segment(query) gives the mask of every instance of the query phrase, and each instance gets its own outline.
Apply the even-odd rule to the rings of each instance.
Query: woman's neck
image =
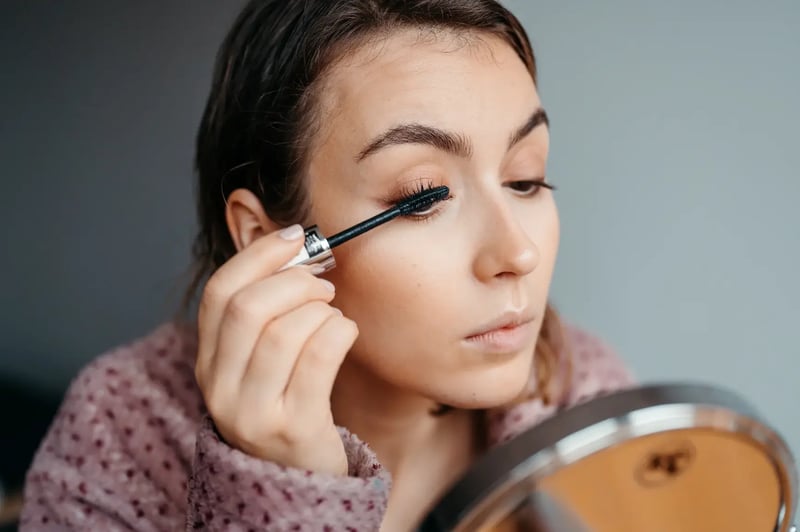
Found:
[[[453,455],[476,454],[480,449],[480,434],[475,433],[480,429],[476,425],[477,413],[458,410],[440,415],[432,414],[440,407],[434,401],[398,388],[380,379],[362,366],[346,360],[340,371],[332,393],[332,407],[335,423],[347,428],[370,446],[381,462],[394,477],[405,476],[404,472],[415,469],[420,462],[420,457],[441,452]]]

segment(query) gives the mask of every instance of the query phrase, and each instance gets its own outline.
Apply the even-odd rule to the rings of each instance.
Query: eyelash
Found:
[[[421,179],[405,185],[397,197],[391,199],[388,203],[394,205],[408,199],[417,194],[434,188],[433,180]],[[429,220],[441,211],[440,206],[443,201],[447,201],[451,199],[453,195],[449,195],[445,199],[431,206],[427,211],[423,211],[408,215],[405,217],[415,221],[422,221]]]
[[[541,188],[545,188],[554,191],[558,189],[555,186],[549,183],[543,178],[536,179],[513,181],[507,184],[511,190],[521,197],[531,198],[537,195]],[[405,186],[400,192],[398,196],[386,202],[390,204],[396,204],[424,191],[434,188],[434,184],[432,180],[419,180]],[[406,217],[415,221],[428,221],[441,211],[440,207],[442,202],[438,202],[428,210],[406,216]],[[521,184],[526,185],[526,190],[516,189],[512,186]],[[442,201],[447,201],[451,199],[453,195],[450,195]],[[527,190],[528,187],[532,187],[532,190]]]

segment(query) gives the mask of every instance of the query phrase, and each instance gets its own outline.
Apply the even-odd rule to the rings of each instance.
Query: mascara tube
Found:
[[[427,209],[435,203],[446,199],[449,195],[449,189],[444,185],[419,192],[404,200],[387,210],[338,233],[327,239],[315,225],[305,229],[305,239],[304,246],[297,255],[279,270],[280,271],[296,265],[309,265],[316,266],[314,274],[319,274],[333,269],[336,264],[332,249],[343,243],[383,224],[399,216],[408,215]]]

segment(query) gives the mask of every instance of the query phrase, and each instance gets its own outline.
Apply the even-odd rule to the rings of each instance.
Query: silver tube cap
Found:
[[[316,273],[323,273],[334,268],[336,263],[328,242],[316,225],[314,225],[305,230],[305,241],[304,246],[297,255],[279,270],[280,271],[296,265],[312,265],[320,267]]]

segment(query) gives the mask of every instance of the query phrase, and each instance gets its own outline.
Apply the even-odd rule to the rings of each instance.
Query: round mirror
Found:
[[[439,531],[612,532],[701,532],[718,531],[790,532],[797,498],[797,473],[795,463],[784,441],[739,397],[727,391],[700,385],[656,385],[619,392],[598,398],[562,412],[486,454],[447,493],[428,516],[420,530],[427,532]]]

